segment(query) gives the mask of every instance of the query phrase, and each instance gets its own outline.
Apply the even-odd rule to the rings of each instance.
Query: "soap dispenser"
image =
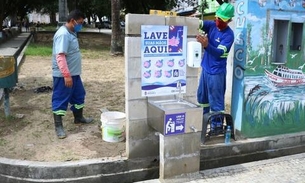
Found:
[[[201,64],[202,54],[202,47],[200,43],[196,41],[189,41],[187,45],[187,64],[189,67],[198,68],[199,68]]]

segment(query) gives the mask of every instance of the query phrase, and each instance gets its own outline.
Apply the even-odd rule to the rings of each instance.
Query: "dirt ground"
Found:
[[[116,111],[125,112],[124,71],[124,57],[120,56],[108,58],[101,54],[96,59],[83,57],[83,71],[82,78],[87,92],[84,111],[84,115],[95,119],[93,124],[77,126],[73,124],[73,115],[70,109],[63,119],[64,127],[68,137],[64,139],[57,139],[54,129],[53,117],[51,109],[51,91],[47,92],[35,93],[35,89],[46,86],[52,86],[51,64],[50,57],[41,57],[27,56],[20,68],[18,86],[14,88],[10,94],[10,103],[11,117],[6,119],[4,113],[3,105],[0,106],[0,157],[37,161],[72,161],[76,160],[98,158],[113,159],[126,156],[125,147],[125,142],[118,142],[112,143],[103,141],[101,134],[100,109],[106,108],[110,111]]]
[[[36,161],[46,161],[50,162],[55,161],[59,162],[98,158],[102,158],[106,160],[126,157],[126,152],[125,141],[112,143],[103,141],[101,133],[100,109],[107,109],[110,111],[116,111],[125,112],[125,91],[124,56],[109,56],[108,51],[96,52],[97,51],[82,52],[83,58],[83,69],[82,78],[87,93],[86,98],[84,112],[85,117],[94,117],[94,123],[87,125],[77,126],[73,124],[73,114],[69,109],[67,115],[63,117],[64,127],[68,137],[64,139],[58,139],[55,134],[52,110],[51,109],[51,91],[36,93],[37,88],[52,86],[51,62],[49,57],[26,56],[19,70],[18,85],[10,92],[10,103],[11,117],[5,118],[3,104],[0,105],[0,157]],[[230,111],[230,105],[226,105],[227,111]],[[226,103],[229,103],[229,98]]]

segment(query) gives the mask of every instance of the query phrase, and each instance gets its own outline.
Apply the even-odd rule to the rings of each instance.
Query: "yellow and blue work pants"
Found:
[[[65,115],[69,104],[70,102],[71,106],[70,109],[73,111],[80,109],[84,107],[84,102],[86,93],[80,76],[79,75],[77,76],[72,76],[73,84],[74,85],[70,88],[65,86],[65,82],[63,77],[53,77],[53,85],[52,106],[52,110],[54,114],[59,115]]]
[[[211,112],[224,112],[225,108],[225,101],[226,79],[226,74],[225,72],[217,74],[211,74],[207,73],[203,68],[201,74],[201,75],[197,92],[197,100],[199,104],[203,107],[203,114],[205,114]],[[211,124],[212,126],[217,125],[217,126],[222,125],[222,121],[217,120],[217,124]]]

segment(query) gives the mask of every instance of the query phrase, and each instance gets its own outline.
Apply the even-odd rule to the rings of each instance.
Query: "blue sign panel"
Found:
[[[170,135],[179,134],[183,134],[185,131],[185,113],[178,113],[174,114],[169,114],[165,115],[164,128],[164,135]]]

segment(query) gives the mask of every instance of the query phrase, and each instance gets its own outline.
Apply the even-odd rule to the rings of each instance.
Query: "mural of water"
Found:
[[[244,81],[245,83],[244,95],[245,100],[244,103],[244,112],[243,116],[245,121],[243,123],[243,128],[244,132],[250,136],[261,136],[275,134],[285,133],[288,131],[292,132],[301,130],[299,128],[305,128],[305,100],[304,96],[305,92],[305,85],[298,86],[280,87],[276,87],[270,82],[266,76],[246,76]]]
[[[272,1],[262,0],[234,0],[236,10],[234,22],[236,26],[234,31],[235,35],[233,66],[234,75],[233,79],[232,94],[231,112],[234,119],[235,126],[239,133],[245,138],[266,136],[305,131],[305,99],[304,95],[305,91],[305,74],[305,44],[304,40],[305,36],[304,30],[305,20],[305,0],[276,0]]]

